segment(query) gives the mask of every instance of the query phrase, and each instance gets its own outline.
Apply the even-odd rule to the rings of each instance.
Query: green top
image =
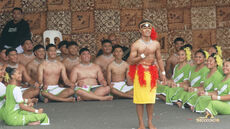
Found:
[[[225,80],[227,81],[222,81],[219,83],[220,84],[216,86],[215,89],[216,90],[218,90],[218,95],[221,96],[227,95],[230,94],[230,79]]]
[[[209,69],[205,66],[199,70],[200,71],[195,72],[196,66],[192,66],[189,74],[189,80],[191,87],[199,87],[200,86],[200,82],[201,84],[204,80],[206,73],[210,72],[209,71]]]
[[[179,83],[185,81],[183,80],[188,80],[189,74],[189,73],[191,66],[188,64],[187,64],[180,69],[179,68],[179,64],[177,64],[174,68],[172,79],[173,79],[175,83]]]
[[[218,83],[219,85],[222,79],[223,81],[223,75],[218,71],[220,70],[216,70],[208,79],[207,77],[209,73],[210,72],[206,73],[204,81],[204,87],[205,91],[209,92],[214,91],[214,87],[218,85]]]
[[[23,103],[23,99],[21,99],[21,102],[16,102],[16,100],[15,100],[13,92],[15,88],[19,88],[20,91],[20,88],[14,85],[8,85],[6,89],[6,98],[7,98],[5,102],[5,104],[3,110],[4,120],[7,121],[11,120],[14,117],[16,117],[20,108],[19,105],[19,103]],[[20,97],[19,95],[18,98]]]

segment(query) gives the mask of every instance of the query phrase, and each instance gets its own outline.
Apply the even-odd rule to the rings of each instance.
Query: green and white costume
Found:
[[[217,87],[221,82],[221,81],[223,78],[222,74],[217,70],[217,71],[212,74],[214,75],[211,75],[208,79],[208,72],[207,75],[205,77],[203,85],[205,92],[213,92],[216,86]],[[194,106],[197,113],[198,112],[204,112],[206,107],[207,107],[208,104],[211,99],[211,97],[209,96],[198,96],[197,94],[193,94],[195,95],[188,101],[188,103],[190,106]]]
[[[117,90],[123,92],[121,93],[125,93],[129,91],[133,90],[133,86],[128,86],[125,81],[121,81],[123,82],[114,82],[110,83],[113,84],[113,88]]]
[[[49,125],[49,119],[47,115],[48,114],[42,113],[43,114],[38,114],[31,112],[25,111],[20,109],[19,104],[24,102],[23,98],[22,97],[22,93],[19,87],[18,87],[14,85],[8,85],[6,89],[6,101],[4,105],[2,115],[3,115],[3,119],[7,125],[17,126],[22,125],[26,125],[29,123],[33,122],[40,121],[41,125]]]
[[[0,84],[0,120],[2,120],[2,112],[3,106],[5,102],[6,86],[5,88],[5,86],[1,81]]]
[[[206,73],[210,72],[209,71],[209,69],[205,66],[199,70],[200,71],[195,72],[196,66],[193,66],[193,68],[192,66],[189,74],[189,78],[188,80],[189,82],[191,87],[199,87],[201,83],[203,83],[204,78],[205,78]],[[182,101],[183,105],[187,102],[188,102],[190,98],[194,95],[194,92],[189,92],[182,90],[181,90],[176,94],[178,95],[174,96],[174,100],[176,99],[178,101]]]
[[[213,115],[224,114],[230,114],[230,100],[226,101],[223,101],[214,100],[210,101],[206,109],[205,107],[205,111],[206,110]],[[221,96],[230,95],[230,79],[227,80],[223,82],[221,82],[220,86],[219,84],[217,88],[218,90],[218,95]]]
[[[190,68],[191,68],[190,64],[187,64],[180,69],[179,68],[179,64],[177,64],[174,69],[172,79],[173,77],[174,82],[176,83],[180,83],[186,80],[188,80]],[[172,105],[173,103],[172,98],[176,95],[177,91],[181,90],[182,89],[184,88],[176,87],[174,88],[169,88],[165,91],[164,91],[166,94],[166,104]]]

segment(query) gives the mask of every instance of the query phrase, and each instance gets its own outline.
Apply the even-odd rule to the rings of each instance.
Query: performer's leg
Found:
[[[34,88],[32,87],[24,91],[23,96],[23,98],[27,99],[31,99],[39,95],[40,91],[40,89],[38,88]]]
[[[115,95],[119,96],[117,97],[126,98],[133,98],[133,96],[128,94],[129,93],[124,93],[114,88],[111,88],[111,92]]]
[[[94,94],[100,96],[104,96],[109,94],[110,92],[110,87],[108,86],[100,86],[102,87],[98,87],[95,91]]]
[[[146,107],[148,119],[148,123],[149,129],[156,129],[154,125],[152,124],[153,112],[154,105],[152,104],[146,104]]]
[[[83,100],[101,100],[99,101],[112,100],[113,98],[113,96],[101,96],[97,95],[92,92],[87,92],[83,90],[80,89],[76,91],[76,93],[78,97],[78,99],[77,97],[78,101]]]
[[[156,96],[165,102],[166,101],[166,97],[164,95],[161,94],[159,95]]]
[[[136,104],[136,109],[138,117],[139,123],[139,128],[137,129],[145,129],[145,127],[143,119],[144,105],[142,104]]]
[[[70,88],[67,88],[61,92],[58,96],[59,97],[66,98],[72,96],[74,94],[74,90]]]
[[[47,100],[47,98],[51,100],[57,101],[68,102],[75,102],[75,98],[74,97],[64,98],[57,96],[54,95],[45,91],[40,92],[42,93],[42,97],[43,95]],[[44,101],[46,103],[49,101],[46,101],[48,100]]]

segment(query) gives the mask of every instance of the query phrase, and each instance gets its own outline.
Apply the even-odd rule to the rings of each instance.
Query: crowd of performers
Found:
[[[50,44],[45,48],[41,45],[36,45],[34,48],[31,40],[26,40],[22,45],[24,51],[22,54],[18,54],[16,49],[12,48],[6,49],[1,49],[0,68],[0,117],[7,125],[49,125],[49,117],[44,113],[42,108],[38,109],[33,108],[34,103],[38,103],[38,99],[46,103],[50,101],[73,102],[77,99],[77,101],[92,100],[108,101],[117,98],[133,98],[133,81],[141,81],[140,76],[139,80],[133,76],[132,72],[136,72],[136,68],[140,70],[139,76],[141,75],[141,67],[135,67],[134,69],[123,59],[124,51],[122,46],[116,44],[114,45],[111,40],[102,40],[102,54],[95,58],[94,62],[91,62],[91,54],[88,48],[84,48],[78,49],[78,44],[73,41],[69,42],[65,41],[60,42],[58,49],[55,45]],[[189,107],[193,112],[206,113],[206,115],[212,117],[218,114],[230,114],[230,60],[222,61],[222,54],[220,46],[214,45],[210,47],[209,53],[201,49],[193,53],[191,44],[187,44],[179,48],[175,54],[177,61],[171,78],[164,81],[158,80],[157,89],[157,97],[165,101],[166,104],[171,105],[175,104],[182,108]],[[151,76],[158,75],[157,70],[157,66],[149,67]],[[56,50],[61,50],[61,55],[57,55]],[[137,97],[135,98],[136,103],[138,103]],[[138,92],[141,88],[135,90]],[[154,82],[145,82],[148,83],[156,83]],[[150,78],[146,80],[152,80]],[[150,87],[150,90],[154,87]]]
[[[223,63],[222,58],[222,52],[220,46],[214,45],[209,48],[209,52],[204,51],[201,49],[193,53],[191,45],[187,44],[180,48],[177,53],[178,59],[178,63],[174,68],[172,77],[168,80],[165,84],[160,82],[157,89],[157,94],[159,98],[163,100],[166,104],[171,105],[175,104],[179,107],[183,109],[187,107],[193,112],[201,113],[205,113],[207,118],[208,117],[214,118],[212,117],[219,114],[230,114],[230,60],[226,59]]]

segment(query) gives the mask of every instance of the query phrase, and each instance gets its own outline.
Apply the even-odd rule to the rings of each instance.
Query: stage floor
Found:
[[[21,126],[15,127],[7,126],[2,122],[0,122],[0,129],[138,129],[138,123],[135,106],[132,102],[132,100],[124,99],[118,100],[101,102],[91,101],[86,102],[66,103],[60,103],[52,102],[45,104],[40,102],[36,107],[43,107],[45,112],[47,113],[50,119],[50,126]],[[192,111],[185,109],[185,110],[177,108],[177,106],[170,106],[166,105],[158,99],[154,109],[154,117],[153,122],[158,129],[229,129],[230,124],[229,123],[230,119],[230,115],[220,115],[215,118],[220,118],[220,122],[216,123],[200,123],[196,122],[196,118],[204,115],[190,112]],[[147,123],[147,117],[145,112],[144,117]]]

